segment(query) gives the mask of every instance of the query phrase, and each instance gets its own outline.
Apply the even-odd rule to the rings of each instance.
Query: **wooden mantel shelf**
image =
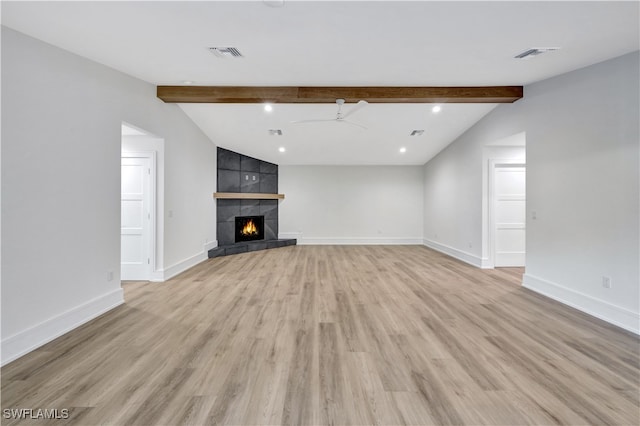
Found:
[[[285,198],[284,194],[260,193],[240,193],[220,192],[216,192],[212,195],[217,199],[283,199]]]

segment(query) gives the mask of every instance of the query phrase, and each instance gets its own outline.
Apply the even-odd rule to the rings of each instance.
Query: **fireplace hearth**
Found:
[[[235,216],[235,243],[258,240],[264,240],[264,216]]]

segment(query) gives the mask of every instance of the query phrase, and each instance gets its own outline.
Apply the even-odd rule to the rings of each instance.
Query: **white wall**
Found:
[[[279,212],[280,218],[279,227],[281,236],[299,238],[299,244],[422,244],[422,186],[423,172],[421,166],[279,166],[279,192],[284,193],[286,198],[280,203]]]
[[[482,188],[483,150],[494,141],[522,132],[526,133],[527,187],[527,248],[525,286],[635,332],[640,330],[639,217],[639,56],[637,52],[525,87],[524,99],[512,104],[499,106],[425,166],[424,224],[425,238],[482,259]],[[612,277],[612,288],[604,289],[601,280],[604,275]],[[533,210],[537,213],[537,220],[531,220]]]
[[[2,32],[2,307],[2,363],[7,362],[123,302],[120,284],[120,177],[121,123],[125,121],[165,139],[165,212],[173,211],[173,218],[165,218],[165,246],[164,263],[174,271],[205,258],[204,241],[215,241],[215,215],[212,194],[215,190],[215,146],[176,105],[166,104],[156,98],[154,86],[3,27]],[[108,271],[113,271],[113,280],[107,281]]]
[[[205,151],[180,149],[180,144],[174,144],[173,154],[169,158],[165,152],[165,140],[151,136],[123,136],[122,141],[123,152],[144,151],[155,151],[158,170],[157,181],[158,193],[158,209],[157,234],[159,238],[157,249],[156,271],[154,271],[152,279],[158,281],[166,280],[174,276],[205,259],[208,250],[217,246],[216,234],[216,212],[214,199],[216,166],[216,150],[211,154],[210,145],[204,145]],[[207,231],[202,235],[202,228]],[[179,248],[187,243],[187,247]]]
[[[489,161],[497,159],[516,159],[526,163],[525,142],[525,133],[519,133],[499,140],[473,141],[473,148],[446,152],[434,163],[429,163],[425,169],[424,192],[424,244],[475,266],[483,268],[490,267],[488,233],[489,235],[488,189]],[[482,207],[477,217],[473,211],[478,206]]]

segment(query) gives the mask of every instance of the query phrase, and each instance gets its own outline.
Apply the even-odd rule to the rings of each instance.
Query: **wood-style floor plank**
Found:
[[[294,246],[208,260],[165,283],[131,282],[123,284],[126,303],[2,368],[2,409],[69,409],[69,420],[2,419],[2,424],[138,425],[463,425],[640,425],[640,340],[634,335],[520,287],[522,268],[478,269],[420,246]]]

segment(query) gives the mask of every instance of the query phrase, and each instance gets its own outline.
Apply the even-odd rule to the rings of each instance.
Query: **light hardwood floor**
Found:
[[[99,424],[174,425],[182,424],[399,425],[489,424],[493,425],[550,424],[639,425],[639,339],[635,336],[520,287],[522,269],[479,270],[420,246],[295,246],[208,260],[167,283],[125,283],[126,304],[2,368],[2,408],[70,408],[70,420],[27,421],[23,424]]]

